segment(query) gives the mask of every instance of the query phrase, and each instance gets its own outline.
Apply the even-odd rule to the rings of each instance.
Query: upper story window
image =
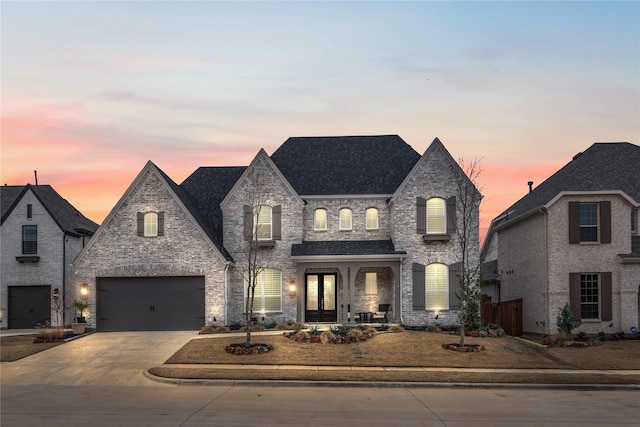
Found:
[[[581,203],[579,207],[580,240],[582,242],[598,242],[598,203]]]
[[[254,230],[257,240],[272,240],[272,209],[270,206],[262,205],[254,209],[254,221],[253,221],[255,229]]]
[[[352,213],[351,209],[347,208],[342,208],[339,212],[339,229],[342,230],[351,230],[352,228]]]
[[[379,227],[378,213],[378,209],[376,208],[369,208],[367,209],[366,210],[366,229],[369,230],[377,230]]]
[[[137,235],[143,237],[155,237],[164,235],[164,212],[137,212]]]
[[[441,198],[429,198],[426,203],[426,234],[446,234],[446,201]]]
[[[27,219],[32,219],[33,211],[33,205],[31,204],[27,204]]]
[[[369,295],[373,295],[378,293],[377,288],[377,273],[373,272],[367,272],[365,275],[365,294]]]
[[[637,233],[638,229],[638,210],[636,209],[632,209],[631,212],[631,230],[633,233]]]
[[[611,201],[601,201],[599,202],[568,202],[569,216],[569,243],[611,243]]]
[[[433,263],[426,266],[426,287],[425,291],[426,295],[426,310],[441,310],[449,308],[449,281],[448,277],[449,269],[445,264]]]
[[[257,272],[256,283],[253,304],[253,312],[277,312],[281,311],[282,288],[281,271],[273,269],[266,269]],[[245,308],[249,308],[248,286],[249,275],[245,272],[244,279]]]
[[[37,244],[38,234],[37,225],[23,225],[22,228],[22,254],[28,255],[32,255],[37,254]]]
[[[319,208],[314,211],[314,229],[317,230],[327,230],[327,210],[323,208]]]

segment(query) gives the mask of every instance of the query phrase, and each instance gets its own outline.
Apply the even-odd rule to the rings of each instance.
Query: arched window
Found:
[[[426,268],[426,310],[445,310],[449,308],[449,289],[448,268],[446,265],[438,263],[431,263]]]
[[[441,198],[429,198],[426,203],[426,234],[446,234],[446,201]]]
[[[327,210],[323,208],[319,208],[314,211],[314,229],[317,230],[327,230]]]
[[[339,212],[339,218],[340,222],[339,227],[340,230],[351,230],[352,228],[352,213],[351,209],[347,208],[342,208]]]
[[[154,212],[148,212],[144,214],[144,237],[154,237],[158,236],[158,214]]]
[[[254,209],[254,220],[253,222],[256,228],[254,231],[256,234],[258,240],[272,240],[272,209],[270,206],[262,205]]]
[[[367,209],[366,210],[366,229],[369,230],[376,230],[379,228],[378,215],[378,209],[376,208],[369,208]]]

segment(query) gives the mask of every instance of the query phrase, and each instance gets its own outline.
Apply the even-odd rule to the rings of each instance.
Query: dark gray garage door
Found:
[[[8,327],[12,329],[32,329],[38,324],[44,324],[45,321],[50,321],[51,311],[51,286],[10,286],[8,290],[9,303],[8,301],[9,319]]]
[[[199,330],[204,324],[205,299],[204,288],[204,277],[159,277],[157,278],[99,278],[97,282],[97,331],[104,331],[178,330]]]

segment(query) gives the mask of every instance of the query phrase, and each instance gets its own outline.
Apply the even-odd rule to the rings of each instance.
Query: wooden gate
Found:
[[[482,316],[484,325],[493,324],[501,325],[507,335],[514,336],[522,336],[522,299],[518,299],[496,303],[491,303],[491,297],[484,295],[482,297]]]

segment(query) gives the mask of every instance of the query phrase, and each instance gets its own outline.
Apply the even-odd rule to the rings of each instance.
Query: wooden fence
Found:
[[[522,299],[518,299],[496,303],[491,303],[491,297],[483,295],[482,300],[482,309],[483,325],[494,324],[500,325],[504,329],[506,334],[512,336],[522,336]]]

